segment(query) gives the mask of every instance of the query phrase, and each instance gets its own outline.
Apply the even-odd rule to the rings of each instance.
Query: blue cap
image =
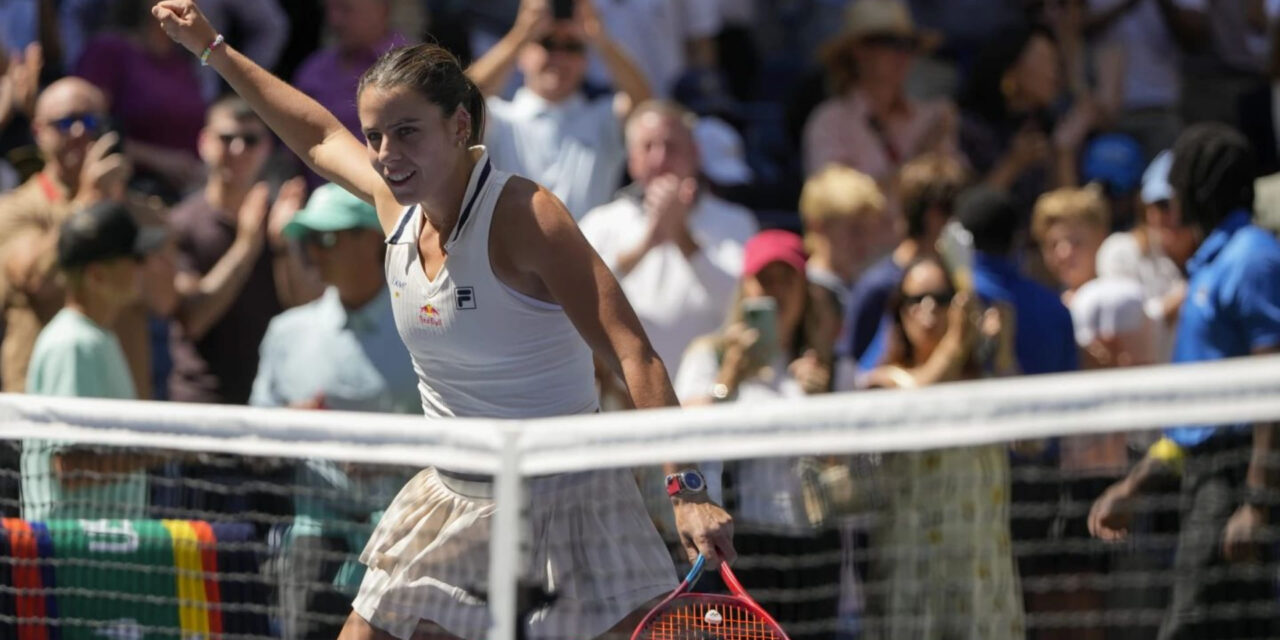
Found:
[[[1170,170],[1173,162],[1173,155],[1171,151],[1166,150],[1159,153],[1146,169],[1142,177],[1141,198],[1144,204],[1151,204],[1172,199],[1173,191],[1169,181]]]
[[[1082,176],[1086,182],[1100,182],[1106,185],[1112,194],[1121,195],[1133,192],[1138,186],[1143,173],[1145,160],[1141,146],[1133,137],[1123,134],[1110,133],[1097,136],[1088,143],[1082,157]]]

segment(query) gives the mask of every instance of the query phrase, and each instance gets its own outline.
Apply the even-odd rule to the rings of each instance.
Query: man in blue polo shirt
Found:
[[[284,229],[284,236],[303,242],[309,259],[328,288],[319,299],[274,317],[261,344],[261,356],[249,403],[256,406],[412,414],[421,413],[416,373],[394,323],[391,298],[381,267],[385,245],[375,209],[337,185],[329,184],[317,188],[306,205]],[[408,478],[408,473],[309,459],[296,467],[295,519],[286,537],[280,597],[284,638],[333,638],[338,635],[364,570],[355,560],[380,514]]]
[[[1202,638],[1275,638],[1280,631],[1274,580],[1276,569],[1267,559],[1275,549],[1261,542],[1270,526],[1276,488],[1274,461],[1268,470],[1267,457],[1275,457],[1274,425],[1243,425],[1175,427],[1129,475],[1099,498],[1090,516],[1090,529],[1101,539],[1119,539],[1126,534],[1135,499],[1181,470],[1182,521],[1175,561],[1175,584],[1171,603],[1160,631],[1159,640]],[[1174,351],[1174,362],[1196,362],[1280,351],[1280,241],[1252,223],[1254,161],[1249,143],[1235,130],[1215,123],[1189,127],[1175,146],[1170,179],[1183,220],[1199,226],[1204,238],[1186,267],[1190,276],[1187,298],[1181,310]]]

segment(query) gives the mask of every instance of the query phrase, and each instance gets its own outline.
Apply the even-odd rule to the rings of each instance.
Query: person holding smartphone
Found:
[[[597,16],[591,0],[523,0],[515,25],[504,37],[466,70],[485,96],[490,115],[484,139],[497,168],[527,176],[544,185],[561,199],[575,219],[581,219],[588,211],[609,201],[619,187],[626,156],[622,125],[628,113],[651,96],[651,88],[635,61],[614,41]],[[589,51],[598,53],[608,68],[618,92],[589,97],[584,89]],[[519,69],[523,83],[511,100],[501,98],[513,70]]]
[[[759,402],[829,392],[831,351],[839,319],[836,308],[806,280],[803,240],[792,232],[774,229],[758,233],[746,243],[743,270],[734,305],[723,330],[694,341],[686,351],[675,380],[676,392],[685,406],[727,402]],[[837,610],[838,588],[809,593],[786,591],[790,585],[830,586],[839,584],[839,535],[825,522],[826,514],[816,504],[805,472],[817,464],[814,458],[780,457],[703,465],[711,492],[722,492],[736,523],[735,547],[743,561],[734,566],[738,577],[795,640],[832,637]],[[814,557],[832,557],[831,563],[813,564]]]

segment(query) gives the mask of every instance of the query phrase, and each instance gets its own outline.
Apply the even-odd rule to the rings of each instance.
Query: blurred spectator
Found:
[[[1155,321],[1147,316],[1142,288],[1138,281],[1125,278],[1101,277],[1086,283],[1078,289],[1071,306],[1071,310],[1077,343],[1082,350],[1082,365],[1089,369],[1148,365],[1159,363],[1156,347],[1156,333],[1151,326]],[[1122,463],[1128,460],[1119,455],[1115,460]]]
[[[675,376],[675,390],[685,406],[725,402],[753,403],[830,391],[830,329],[837,318],[824,316],[809,296],[802,238],[785,230],[766,230],[754,236],[746,244],[742,274],[734,306],[722,331],[691,344]],[[739,555],[737,576],[793,638],[830,638],[834,629],[824,627],[836,619],[839,577],[839,536],[832,528],[822,528],[827,514],[813,511],[806,499],[805,479],[800,471],[813,460],[779,457],[726,462],[717,482],[717,463],[701,465],[708,476],[708,489],[714,496],[723,490],[724,502],[735,518],[735,547]],[[796,581],[814,587],[805,594],[785,591]]]
[[[830,165],[807,180],[802,191],[799,208],[805,230],[804,239],[809,257],[806,268],[808,279],[831,294],[839,312],[843,313],[849,298],[850,290],[868,259],[874,257],[878,239],[884,235],[885,199],[874,181],[868,176],[856,170],[838,165]]]
[[[364,140],[354,98],[360,76],[384,53],[408,42],[403,35],[392,30],[390,22],[391,0],[324,0],[325,22],[333,37],[333,44],[316,51],[304,60],[294,76],[293,85],[316,100],[339,119],[355,136]],[[323,180],[309,173],[309,185],[313,188],[321,184]]]
[[[692,132],[696,117],[671,103],[650,102],[635,109],[626,125],[629,171],[636,180],[617,199],[590,212],[581,222],[582,232],[618,278],[655,349],[670,369],[674,371],[691,340],[719,327],[728,308],[742,264],[742,246],[756,230],[756,223],[748,211],[711,195],[698,180],[698,153]]]
[[[1059,189],[1045,193],[1037,201],[1032,216],[1032,233],[1041,250],[1044,263],[1061,288],[1062,302],[1070,308],[1075,292],[1083,285],[1096,277],[1097,253],[1110,228],[1110,212],[1100,190],[1095,187]]]
[[[1141,145],[1146,159],[1171,146],[1182,125],[1178,109],[1181,96],[1180,70],[1183,52],[1197,45],[1204,27],[1208,2],[1204,0],[1087,0],[1082,24],[1085,35],[1091,37],[1099,105],[1110,128],[1134,136]]]
[[[890,254],[872,265],[858,277],[850,292],[837,353],[865,363],[868,367],[878,365],[885,345],[885,316],[888,300],[902,278],[904,268],[919,258],[936,255],[938,239],[943,227],[951,218],[955,200],[966,187],[971,178],[964,165],[955,157],[931,152],[906,164],[901,170],[897,185],[902,205],[902,221],[906,236]]]
[[[1009,304],[1015,313],[1015,342],[1019,371],[1024,374],[1033,374],[1072,371],[1079,365],[1070,315],[1057,294],[1023,276],[1008,258],[1013,247],[1015,223],[1019,216],[1012,198],[1004,193],[986,186],[978,186],[963,194],[955,204],[955,217],[973,236],[974,284],[977,294],[987,303],[1003,302]]]
[[[1141,288],[1146,312],[1152,321],[1148,328],[1153,336],[1154,362],[1168,362],[1172,356],[1174,331],[1179,311],[1186,294],[1186,285],[1181,266],[1186,264],[1194,249],[1196,232],[1192,226],[1182,221],[1174,210],[1171,200],[1173,193],[1168,181],[1168,173],[1173,161],[1172,153],[1166,151],[1158,155],[1145,172],[1140,196],[1143,207],[1141,223],[1132,231],[1115,233],[1108,237],[1097,250],[1097,271],[1098,277],[1112,279],[1128,279],[1138,283]]]
[[[833,88],[833,97],[821,104],[808,120],[804,134],[804,162],[807,173],[812,174],[830,163],[844,164],[869,175],[883,183],[891,179],[902,164],[927,151],[956,152],[958,117],[953,106],[947,101],[917,102],[906,95],[906,81],[920,41],[907,6],[900,0],[858,0],[849,6],[845,31],[826,48],[823,56]]]
[[[394,323],[390,297],[381,268],[384,250],[384,236],[375,209],[332,183],[314,191],[307,205],[284,228],[285,236],[301,240],[328,288],[320,299],[285,312],[272,320],[261,345],[261,360],[250,401],[250,405],[420,414],[421,408],[416,375]],[[295,469],[294,485],[303,489],[293,495],[294,520],[286,536],[285,575],[280,588],[284,638],[337,637],[364,568],[355,562],[381,512],[409,478],[386,469],[357,469],[323,460],[306,460]],[[342,616],[327,622],[322,616]]]
[[[1096,279],[1097,254],[1110,226],[1108,206],[1098,186],[1057,189],[1040,196],[1033,213],[1032,232],[1041,249],[1045,266],[1063,290],[1061,297],[1070,310],[1083,368],[1094,368],[1153,364],[1153,332],[1144,312],[1141,288],[1137,281],[1123,278]],[[1058,540],[1088,540],[1084,506],[1122,475],[1128,463],[1128,440],[1124,433],[1070,436],[1059,439],[1059,467],[1062,479],[1060,503],[1071,507],[1058,512],[1054,529]],[[1079,587],[1049,589],[1036,595],[1047,602],[1044,609],[1062,613],[1106,610],[1106,596],[1111,590],[1091,581]],[[1103,549],[1088,543],[1052,559],[1052,570],[1058,577],[1102,575],[1109,570],[1109,554]],[[1087,630],[1073,632],[1077,638],[1104,638],[1110,623],[1104,623]]]
[[[79,78],[66,78],[53,83],[39,95],[34,111],[32,131],[45,161],[44,169],[13,192],[0,196],[0,288],[7,325],[0,353],[4,391],[23,392],[33,345],[39,332],[63,305],[63,289],[56,276],[55,247],[58,227],[73,210],[106,197],[123,197],[124,183],[130,173],[127,161],[119,154],[108,153],[117,136],[103,137],[107,103],[99,90]],[[131,305],[119,314],[119,322],[113,327],[123,346],[139,397],[150,397],[148,345],[142,305]]]
[[[1015,223],[1023,229],[1033,201],[1045,190],[1058,186],[1073,186],[1078,183],[1077,158],[1086,136],[1094,125],[1095,109],[1089,99],[1078,100],[1066,115],[1059,117],[1055,110],[1063,91],[1063,60],[1052,32],[1043,25],[1001,33],[987,44],[976,59],[961,100],[963,118],[960,134],[961,148],[982,180],[992,186],[1009,190],[1016,198],[1015,205],[1021,214]]]
[[[306,287],[279,234],[285,222],[302,204],[303,188],[296,179],[282,187],[268,222],[269,201],[266,184],[255,184],[273,144],[266,126],[241,99],[230,96],[209,109],[207,124],[200,134],[201,154],[210,172],[207,184],[172,210],[169,222],[179,249],[178,275],[174,282],[181,298],[170,334],[174,367],[170,382],[170,396],[175,401],[246,404],[258,364],[258,346],[272,316],[305,296],[295,291]]]
[[[26,385],[30,394],[135,400],[137,396],[121,345],[109,328],[119,320],[120,312],[141,297],[141,263],[164,242],[163,227],[140,228],[130,211],[121,204],[107,199],[72,214],[61,227],[57,241],[57,263],[67,282],[65,305],[43,329],[35,343]],[[74,518],[143,518],[146,506],[145,456],[114,454],[76,448],[54,440],[25,440],[22,455],[23,518],[32,521]],[[109,474],[105,480],[86,474]]]
[[[593,0],[603,26],[635,63],[656,97],[669,97],[677,80],[689,69],[713,69],[717,62],[716,36],[721,30],[721,9],[715,0]],[[623,91],[624,82],[602,51],[590,61],[586,77],[592,84],[603,87],[612,86]]]
[[[147,0],[122,0],[116,7],[120,16],[119,33],[105,33],[90,40],[75,67],[75,73],[102,89],[106,97],[112,117],[124,136],[124,152],[137,167],[134,183],[141,190],[160,196],[167,202],[174,202],[198,184],[204,171],[195,150],[206,107],[196,69],[198,65],[189,54],[167,36],[150,14],[152,3]]]
[[[41,72],[44,67],[43,50],[39,44],[28,45],[21,53],[11,53],[5,49],[0,39],[0,194],[12,188],[29,172],[20,174],[10,161],[21,162],[19,157],[10,157],[10,153],[32,143],[30,124],[39,90]]]
[[[891,488],[885,492],[887,503],[871,537],[872,563],[867,614],[869,638],[921,638],[1024,639],[1025,625],[1011,543],[1009,490],[1010,474],[1006,446],[988,445],[943,450],[887,454],[880,471]],[[981,339],[993,340],[1006,355],[995,360],[1009,362],[1012,343],[1009,327],[996,319],[1001,313],[990,308],[980,336],[978,304],[971,293],[959,292],[937,257],[923,257],[906,266],[888,309],[896,346],[887,362],[867,376],[870,387],[911,388],[986,375],[976,347]]]
[[[649,86],[635,64],[612,39],[595,14],[590,0],[579,0],[574,20],[553,20],[546,1],[526,0],[513,30],[466,70],[469,76],[486,95],[489,112],[485,140],[496,167],[537,180],[555,193],[576,219],[608,201],[617,190],[626,156],[621,122],[632,107],[649,98]],[[615,78],[620,93],[589,99],[582,93],[588,45],[602,54]],[[512,69],[518,64],[525,82],[510,102],[497,97]]]
[[[1275,506],[1274,462],[1276,439],[1274,424],[1218,426],[1190,425],[1167,430],[1167,437],[1121,481],[1099,496],[1090,515],[1090,531],[1106,540],[1121,540],[1129,529],[1135,499],[1181,474],[1182,522],[1173,567],[1173,596],[1160,631],[1160,638],[1274,637],[1277,627],[1274,545],[1264,542],[1274,536],[1267,514]],[[1254,158],[1248,141],[1235,130],[1217,123],[1191,126],[1176,142],[1170,180],[1180,213],[1199,228],[1203,239],[1188,265],[1190,293],[1180,315],[1174,362],[1194,362],[1273,352],[1280,346],[1280,244],[1272,234],[1252,224]],[[1242,562],[1257,570],[1240,571]]]
[[[1025,374],[1053,373],[1076,370],[1078,357],[1071,317],[1057,294],[1023,275],[1009,258],[1013,248],[1015,230],[1021,217],[1013,198],[1001,191],[987,186],[978,186],[963,194],[955,204],[955,218],[973,237],[973,277],[975,290],[984,303],[1009,305],[1013,316],[1004,326],[1014,332],[1017,370]],[[1060,500],[1061,486],[1056,457],[1051,447],[1042,452],[1026,452],[1013,456],[1012,465],[1010,530],[1015,543],[1028,545],[1031,550],[1018,556],[1018,572],[1023,585],[1023,607],[1030,615],[1052,610],[1054,604],[1045,590],[1034,587],[1040,580],[1056,577],[1060,567],[1049,543],[1055,540],[1056,513],[1033,507]]]
[[[326,184],[313,193],[305,209],[300,210],[283,229],[284,236],[302,242],[309,258],[327,287],[320,298],[277,315],[271,322],[261,345],[262,360],[254,383],[250,404],[261,406],[299,406],[358,411],[417,413],[420,409],[420,398],[407,353],[397,337],[391,315],[390,297],[380,270],[351,268],[359,264],[381,265],[384,244],[381,228],[374,208],[334,184]]]

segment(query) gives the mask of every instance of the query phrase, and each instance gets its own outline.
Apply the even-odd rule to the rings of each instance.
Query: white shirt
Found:
[[[551,190],[566,206],[575,219],[580,219],[593,208],[608,202],[617,189],[623,173],[626,157],[622,128],[608,96],[589,102],[579,94],[557,104],[548,102],[526,88],[520,88],[510,102],[493,96],[487,100],[489,116],[484,137],[496,169],[525,176]]]
[[[481,155],[469,180],[457,224],[446,243],[447,257],[434,279],[426,278],[417,249],[423,216],[418,206],[408,208],[387,240],[385,267],[396,326],[412,359],[425,414],[430,417],[479,417],[515,419],[591,413],[598,408],[591,351],[559,305],[533,299],[507,287],[493,272],[488,249],[493,212],[509,174],[493,169],[486,153]]]
[[[733,517],[740,523],[767,528],[778,533],[805,533],[811,530],[804,506],[804,497],[801,477],[797,470],[798,459],[793,457],[769,457],[737,461],[735,472],[737,506]],[[675,377],[674,388],[681,403],[707,395],[719,372],[719,364],[713,345],[708,341],[702,341],[689,349]],[[752,378],[739,385],[735,403],[756,403],[788,398],[799,398],[805,395],[801,386],[787,371],[787,363],[783,360],[772,365],[772,376]],[[718,460],[699,464],[708,481],[708,489],[712,498],[722,503],[722,483],[723,463]]]
[[[666,97],[687,65],[685,49],[688,40],[714,36],[721,30],[721,6],[714,0],[596,0],[597,13],[608,34],[625,51],[629,54],[645,75],[655,96]],[[587,76],[589,81],[603,85],[613,85],[607,69],[598,55],[592,55]]]
[[[653,346],[670,371],[675,371],[687,347],[696,337],[713,332],[724,324],[742,267],[744,244],[758,230],[754,218],[746,209],[704,193],[688,216],[690,231],[701,249],[688,259],[672,242],[655,248],[643,257],[630,272],[619,277],[624,292],[638,315]],[[609,267],[617,274],[620,256],[635,248],[647,232],[649,221],[637,197],[628,194],[590,212],[580,223],[583,233]]]
[[[1117,232],[1109,236],[1099,248],[1096,259],[1096,270],[1099,278],[1131,279],[1140,285],[1146,304],[1147,315],[1154,320],[1152,326],[1156,344],[1156,356],[1162,363],[1171,360],[1175,328],[1163,320],[1163,298],[1185,280],[1177,265],[1159,249],[1158,243],[1148,242],[1148,252],[1142,252],[1135,236],[1129,232]]]

